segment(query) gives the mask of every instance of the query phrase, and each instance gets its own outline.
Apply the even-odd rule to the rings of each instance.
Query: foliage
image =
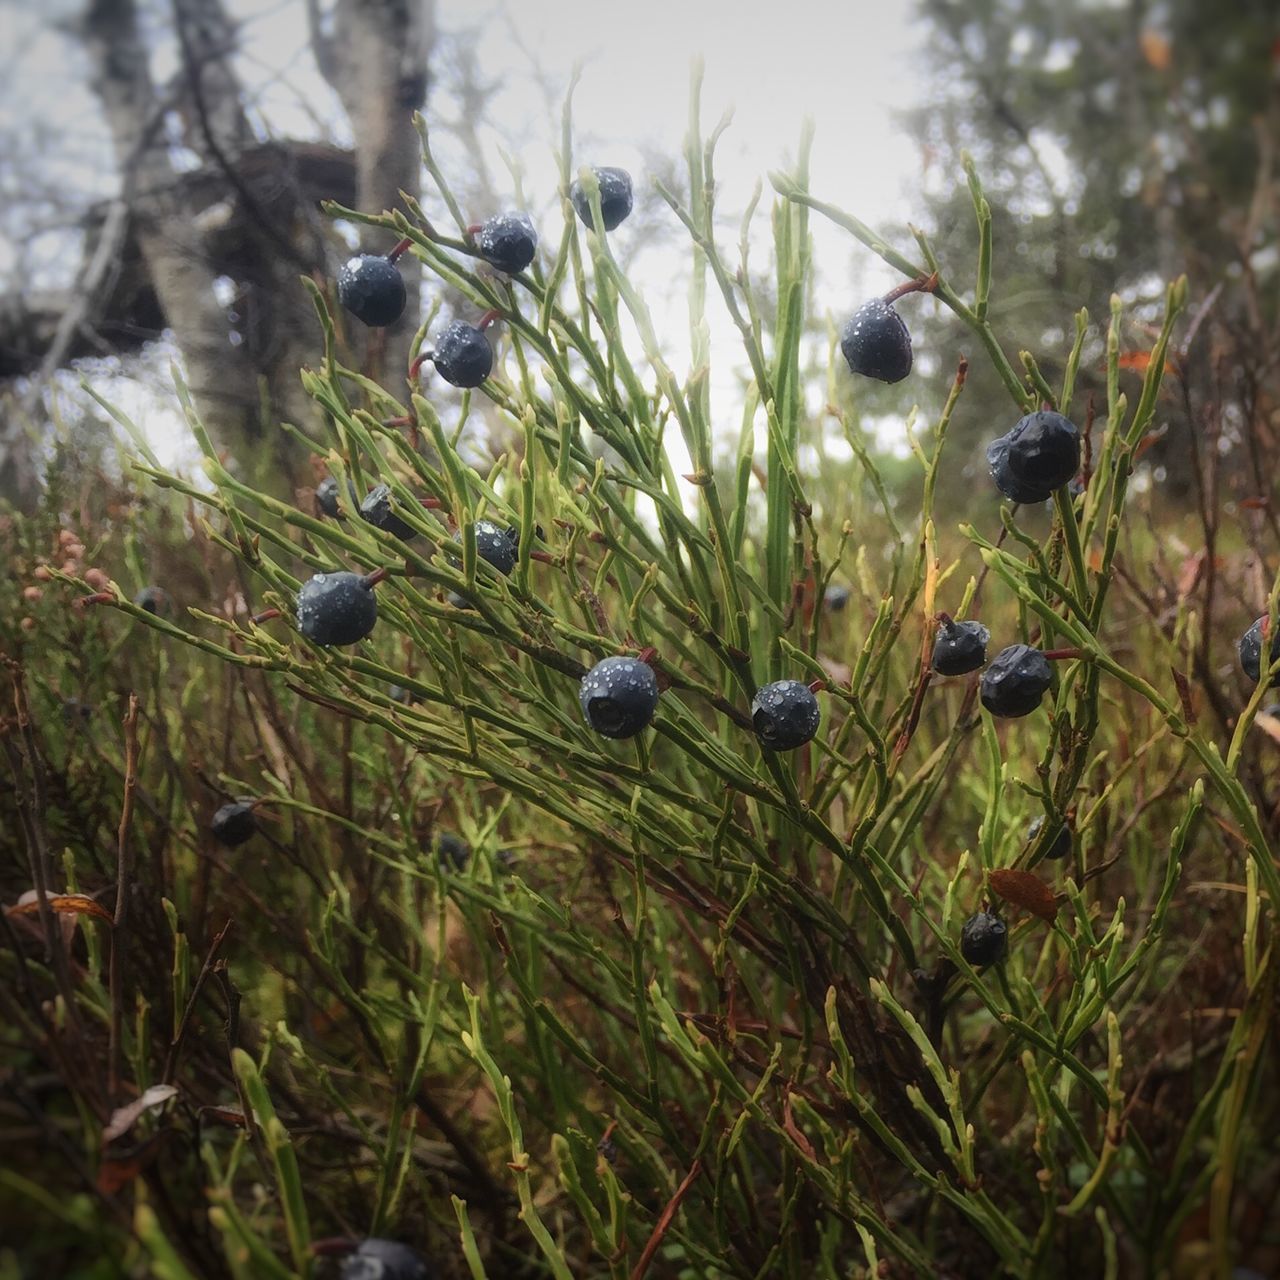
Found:
[[[320,291],[324,354],[302,377],[329,424],[319,455],[344,492],[386,482],[417,537],[409,542],[258,494],[232,475],[179,386],[211,487],[137,460],[140,491],[51,494],[43,516],[7,528],[7,559],[31,595],[27,622],[2,623],[14,700],[3,725],[14,790],[5,901],[36,885],[36,906],[4,914],[5,1107],[31,1135],[0,1174],[22,1263],[70,1275],[289,1276],[329,1274],[346,1236],[406,1238],[450,1276],[772,1277],[1219,1274],[1263,1255],[1254,1207],[1274,1197],[1275,818],[1265,686],[1185,677],[1203,628],[1236,634],[1275,598],[1232,545],[1217,576],[1253,598],[1227,606],[1152,528],[1153,509],[1129,492],[1188,290],[1173,283],[1142,380],[1122,383],[1119,299],[1110,312],[1105,399],[1090,434],[1085,494],[1056,493],[1053,520],[994,504],[963,529],[934,495],[950,464],[947,427],[968,393],[962,365],[931,428],[913,427],[915,511],[892,504],[833,369],[825,392],[853,456],[824,447],[803,386],[809,217],[828,215],[954,311],[1006,390],[1009,421],[1043,399],[1070,415],[1087,316],[1077,315],[1058,380],[1010,364],[993,325],[991,210],[972,164],[966,176],[982,247],[971,291],[922,235],[916,262],[810,192],[806,162],[773,178],[774,277],[768,310],[715,238],[715,138],[701,136],[694,96],[686,197],[670,204],[690,239],[691,371],[678,375],[608,240],[582,228],[566,199],[575,170],[566,112],[563,229],[543,262],[510,283],[480,270],[461,215],[448,233],[407,210],[379,217],[334,210],[410,243],[425,270],[502,320],[496,376],[457,403],[412,383],[407,399],[340,363]],[[1056,653],[1056,688],[1034,716],[1001,723],[978,709],[976,678],[932,680],[925,661],[941,610]],[[295,634],[290,607],[301,579],[336,566],[381,573],[375,635],[352,650],[320,650]],[[600,657],[649,655],[665,687],[653,730],[615,744],[581,723],[576,678]],[[824,723],[814,744],[784,757],[759,749],[745,711],[756,687],[779,677],[822,680]],[[714,452],[705,312],[722,303],[738,325],[752,376],[730,465]],[[963,918],[986,903],[1011,923],[1008,961],[976,972],[957,947]],[[239,850],[217,848],[206,827],[214,808],[240,794],[257,798],[263,832]],[[506,578],[475,555],[478,518],[519,529],[519,561]],[[130,600],[163,567],[177,609],[152,614]],[[435,852],[441,832],[460,833],[472,854],[460,870]],[[1069,863],[1043,861],[1065,818],[1076,835]],[[665,445],[678,433],[693,463],[684,486]],[[820,607],[835,580],[852,591],[843,613]],[[479,399],[499,426],[474,439]],[[427,171],[452,203],[423,132]]]

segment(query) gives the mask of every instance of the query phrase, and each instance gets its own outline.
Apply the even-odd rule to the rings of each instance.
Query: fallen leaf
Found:
[[[991,889],[1003,899],[1030,912],[1048,923],[1052,923],[1057,914],[1057,904],[1053,891],[1035,875],[1028,871],[1009,869],[999,869],[990,873],[989,880]]]
[[[86,895],[76,894],[63,894],[61,895],[48,895],[47,902],[56,913],[90,915],[112,924],[113,916],[101,904]],[[34,894],[24,895],[24,900],[6,909],[6,914],[10,916],[20,916],[37,915],[40,909],[38,899]]]
[[[145,1112],[161,1105],[178,1094],[177,1088],[171,1085],[161,1084],[151,1086],[136,1100],[115,1110],[103,1132],[103,1143],[109,1143],[127,1132],[140,1117]]]

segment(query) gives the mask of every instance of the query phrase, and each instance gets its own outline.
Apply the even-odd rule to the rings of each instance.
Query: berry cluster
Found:
[[[989,630],[978,621],[955,621],[946,615],[941,615],[931,659],[932,670],[939,675],[956,676],[979,670],[986,664],[980,682],[980,695],[983,706],[993,715],[1004,718],[1019,718],[1029,715],[1037,709],[1052,683],[1052,672],[1048,658],[1042,651],[1023,644],[1016,644],[1003,649],[987,664],[986,647],[990,637]]]

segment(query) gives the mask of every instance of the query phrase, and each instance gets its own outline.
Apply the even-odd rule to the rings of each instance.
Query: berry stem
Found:
[[[483,228],[483,224],[475,223],[467,225],[466,232],[469,236],[476,236]]]
[[[824,690],[827,688],[827,682],[822,679],[815,679],[808,684],[808,688],[810,692],[815,694]]]
[[[278,618],[282,616],[281,609],[273,607],[253,616],[249,619],[253,624],[258,625]]]
[[[87,596],[78,598],[74,603],[77,607],[84,607],[92,605],[111,603],[115,603],[115,596],[109,592],[99,592]]]
[[[384,565],[366,576],[363,580],[363,584],[367,589],[371,589],[389,577],[390,570]]]
[[[1047,660],[1051,661],[1072,660],[1081,658],[1086,656],[1085,651],[1077,647],[1068,647],[1064,648],[1043,651],[1042,656]]]
[[[420,353],[410,364],[408,376],[410,381],[417,380],[423,365],[433,360],[434,356],[434,351],[428,350]]]
[[[938,283],[938,274],[934,272],[927,276],[921,276],[901,284],[883,296],[882,301],[888,306],[900,298],[914,292],[934,292]]]
[[[410,247],[413,241],[409,238],[404,238],[398,242],[386,256],[388,261],[394,264]]]
[[[651,646],[647,646],[641,650],[637,656],[638,660],[648,665],[653,665],[658,654],[657,649]]]
[[[486,330],[496,321],[502,318],[502,311],[496,308],[486,311],[479,321],[476,327],[482,332]]]

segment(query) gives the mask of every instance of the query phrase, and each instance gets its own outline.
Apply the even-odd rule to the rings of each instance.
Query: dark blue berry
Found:
[[[357,643],[372,632],[377,618],[376,594],[364,576],[349,571],[316,574],[300,588],[296,602],[296,616],[299,629],[306,638],[321,646],[343,646]]]
[[[508,275],[517,274],[530,265],[535,257],[538,239],[530,218],[524,212],[508,212],[492,216],[483,223],[475,238],[476,246],[483,258],[496,269]]]
[[[337,280],[338,301],[358,319],[371,327],[387,327],[398,321],[405,309],[407,295],[403,279],[397,266],[385,256],[362,254],[351,257],[340,269]]]
[[[416,1251],[399,1242],[377,1238],[367,1238],[361,1242],[351,1254],[344,1258],[340,1266],[340,1280],[432,1280],[436,1273]]]
[[[505,576],[510,574],[518,559],[518,535],[513,529],[505,528],[487,520],[478,520],[475,525],[476,550],[479,557],[488,563]],[[449,602],[459,608],[471,607],[470,602],[457,592],[450,592]],[[461,529],[455,537],[461,539]]]
[[[960,950],[965,960],[975,967],[983,967],[996,963],[1005,957],[1007,950],[1007,926],[991,912],[981,911],[970,916],[962,926]]]
[[[1264,636],[1269,629],[1269,617],[1265,615],[1256,620],[1238,641],[1238,649],[1241,666],[1251,682],[1257,683],[1261,677],[1262,648]],[[1280,657],[1280,633],[1272,636],[1269,649],[1271,663]],[[1271,687],[1280,686],[1280,672],[1270,682]]]
[[[987,461],[998,488],[1004,496],[1017,503],[1039,502],[1050,498],[1054,491],[1072,480],[1080,467],[1080,439],[1076,426],[1062,415],[1051,411],[1040,411],[1023,416],[1008,433],[991,443],[986,450]]]
[[[1064,824],[1059,829],[1044,853],[1044,857],[1053,860],[1060,860],[1068,856],[1072,850],[1072,834],[1070,828]],[[1028,828],[1027,839],[1029,843],[1034,842],[1044,828],[1044,816],[1036,816]]]
[[[994,715],[1009,718],[1025,717],[1038,708],[1045,693],[1052,683],[1052,672],[1049,662],[1039,650],[1020,644],[1003,649],[992,661],[982,675],[980,690],[981,703]]]
[[[979,621],[942,622],[936,637],[931,659],[931,666],[936,673],[946,676],[958,676],[980,669],[986,661],[986,646],[990,638],[989,630]]]
[[[146,586],[139,591],[133,602],[137,607],[154,615],[160,614],[167,611],[168,599],[166,592],[161,588],[154,586]]]
[[[753,728],[762,745],[773,750],[789,750],[797,748],[811,740],[819,728],[820,712],[816,697],[806,684],[793,680],[782,680],[762,686],[753,697],[751,710]]]
[[[587,723],[597,732],[609,738],[625,739],[636,735],[651,722],[658,704],[659,690],[656,677],[651,667],[637,658],[616,655],[598,663],[581,679],[579,693],[580,704]]]
[[[456,387],[467,389],[479,387],[489,375],[493,366],[493,352],[488,340],[480,329],[464,322],[455,322],[449,326],[437,340],[432,357],[436,370],[445,381]]]
[[[846,323],[841,338],[841,350],[852,373],[895,384],[907,377],[912,367],[912,349],[910,335],[904,321],[894,308],[878,297],[863,304]]]
[[[214,814],[209,827],[214,838],[227,847],[237,847],[248,841],[256,832],[258,828],[252,804],[244,801],[238,801],[222,805]]]
[[[629,173],[623,168],[607,167],[592,167],[599,189],[600,209],[605,231],[612,231],[628,217],[632,210],[632,181]],[[570,198],[579,217],[589,229],[593,226],[591,204],[581,180],[575,180],[570,186]]]
[[[434,842],[436,852],[441,865],[449,869],[460,871],[465,868],[470,854],[469,845],[453,832],[441,832]]]
[[[843,611],[847,605],[851,594],[849,588],[839,585],[829,585],[826,589],[822,603],[825,610],[832,613],[837,613]]]
[[[321,481],[315,491],[315,499],[317,507],[324,515],[334,519],[341,519],[341,513],[339,502],[339,485],[337,479],[331,475]],[[353,491],[351,496],[354,505],[355,496]]]
[[[360,505],[360,514],[366,522],[399,539],[406,542],[417,536],[417,531],[410,525],[394,514],[392,493],[388,484],[380,484],[371,489]]]

